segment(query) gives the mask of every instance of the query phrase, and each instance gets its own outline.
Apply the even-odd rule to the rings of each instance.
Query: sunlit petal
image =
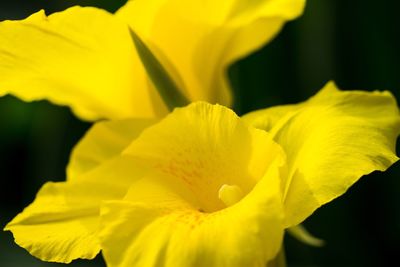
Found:
[[[341,195],[362,176],[377,170],[384,171],[398,159],[395,153],[395,145],[400,129],[400,118],[397,104],[393,96],[388,92],[339,91],[333,83],[329,83],[321,92],[302,104],[278,107],[254,112],[244,117],[247,122],[257,127],[264,127],[274,135],[274,140],[284,148],[288,156],[289,174],[285,181],[284,194],[285,198],[284,203],[286,214],[286,226],[292,226],[298,224],[320,206]]]
[[[118,119],[130,117],[150,117],[166,113],[157,94],[148,84],[144,69],[137,55],[126,24],[105,11],[90,7],[74,7],[64,11],[47,16],[41,11],[24,20],[0,22],[0,95],[12,94],[26,101],[31,101],[45,99],[57,104],[70,106],[74,112],[82,118],[92,120],[101,118]]]

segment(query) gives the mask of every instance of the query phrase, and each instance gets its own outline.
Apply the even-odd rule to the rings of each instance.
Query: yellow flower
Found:
[[[13,232],[16,242],[35,256],[48,261],[69,262],[76,258],[93,258],[101,249],[107,265],[112,267],[151,266],[263,266],[276,255],[280,248],[284,229],[299,224],[317,208],[343,193],[360,177],[376,170],[384,171],[398,159],[395,154],[395,144],[400,128],[400,117],[395,98],[387,92],[340,91],[330,82],[321,92],[304,103],[276,107],[254,112],[240,119],[229,108],[199,102],[176,110],[161,121],[129,119],[96,123],[74,150],[68,170],[70,178],[66,182],[48,183],[40,190],[35,201],[7,225],[6,229]]]
[[[0,23],[0,95],[12,94],[26,101],[47,99],[57,104],[70,106],[79,117],[89,120],[95,120],[100,118],[119,119],[136,117],[149,118],[167,114],[167,109],[146,75],[135,49],[128,29],[128,25],[144,40],[189,99],[193,101],[201,100],[230,106],[232,98],[225,72],[229,64],[257,49],[272,39],[286,21],[294,18],[301,14],[305,0],[259,0],[255,1],[241,0],[208,1],[166,0],[131,0],[115,14],[91,7],[74,7],[47,17],[42,10],[22,21],[5,21]]]

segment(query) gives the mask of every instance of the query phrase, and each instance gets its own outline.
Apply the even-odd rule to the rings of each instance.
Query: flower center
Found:
[[[243,192],[241,188],[239,186],[235,185],[231,185],[223,184],[219,190],[218,194],[218,198],[228,207],[233,205],[240,201],[243,197]]]

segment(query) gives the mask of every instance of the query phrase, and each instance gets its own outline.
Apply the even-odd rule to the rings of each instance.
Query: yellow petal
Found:
[[[103,163],[117,156],[146,128],[157,121],[154,119],[127,119],[125,120],[102,121],[95,124],[91,128],[73,149],[68,167],[67,168],[67,177],[69,180],[73,180]]]
[[[92,171],[88,172],[83,176],[71,182],[53,183],[46,183],[38,194],[34,202],[8,224],[5,229],[12,232],[16,243],[27,250],[34,256],[46,261],[51,261],[67,263],[78,258],[90,259],[95,257],[100,249],[97,235],[100,209],[100,204],[106,200],[122,199],[129,188],[130,184],[143,175],[144,171],[127,157],[122,157],[109,161]]]
[[[276,106],[261,110],[254,111],[244,115],[242,118],[244,120],[249,124],[256,128],[265,130],[270,133],[273,128],[275,129],[279,128],[282,124],[286,123],[289,118],[299,109],[304,105],[302,104],[291,104],[289,105]],[[277,126],[279,122],[280,126]]]
[[[275,141],[282,145],[288,156],[289,174],[285,182],[284,193],[285,197],[286,223],[287,227],[296,225],[302,221],[320,206],[341,195],[362,176],[377,170],[384,171],[399,159],[395,154],[395,146],[400,127],[399,111],[394,97],[388,92],[339,91],[333,83],[329,83],[322,91],[308,101],[296,106],[281,107],[278,113],[275,109],[268,109],[256,112],[243,118],[251,124],[260,126],[262,118],[274,123],[266,128],[274,135]]]
[[[243,193],[247,194],[258,180],[262,177],[267,167],[281,149],[270,137],[266,132],[248,126],[231,110],[222,106],[198,102],[183,108],[177,109],[158,124],[144,130],[140,137],[130,144],[124,153],[133,157],[144,165],[153,167],[167,174],[179,177],[192,189],[193,193],[200,202],[203,210],[208,211],[214,211],[226,206],[218,196],[218,192],[224,184],[235,185],[241,188]]]
[[[87,195],[89,191],[82,188],[73,188],[65,183],[46,183],[39,192],[35,201],[16,217],[6,226],[5,230],[12,231],[17,244],[26,249],[34,256],[42,260],[68,263],[77,258],[91,259],[95,257],[101,249],[96,234],[97,228],[98,210],[90,205],[86,205],[87,200],[93,196]],[[74,196],[73,201],[69,203],[65,198],[66,191],[73,192]]]
[[[127,3],[116,15],[127,21],[134,30],[157,50],[166,55],[180,77],[185,90],[192,101],[203,100],[214,103],[219,103],[230,106],[232,97],[226,75],[227,66],[233,62],[259,48],[274,37],[286,21],[292,19],[301,14],[305,1],[299,0],[248,1],[242,0],[212,1],[158,0],[156,1],[136,0]]]
[[[280,194],[280,168],[283,161],[283,154],[278,154],[270,165],[265,175],[250,192],[240,201],[231,207],[212,213],[205,213],[198,210],[193,204],[193,195],[190,195],[191,189],[176,177],[156,176],[147,177],[132,186],[124,201],[107,202],[102,208],[101,229],[102,248],[104,257],[108,266],[113,267],[148,266],[172,266],[176,267],[193,266],[230,266],[263,266],[277,254],[282,241],[282,221],[283,217]]]
[[[0,23],[0,95],[12,94],[26,101],[31,101],[45,99],[57,104],[70,106],[75,113],[82,118],[90,120],[102,118],[118,119],[132,117],[150,117],[166,112],[156,92],[149,86],[143,67],[136,53],[126,24],[113,15],[102,10],[90,7],[73,7],[62,12],[53,14],[47,17],[42,10],[24,20],[18,21],[4,21]]]

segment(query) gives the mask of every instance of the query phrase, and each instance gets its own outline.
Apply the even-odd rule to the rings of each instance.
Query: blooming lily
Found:
[[[199,102],[177,109],[161,121],[132,119],[97,122],[75,148],[69,167],[70,178],[65,182],[48,183],[41,189],[33,203],[7,225],[5,229],[13,232],[16,242],[35,256],[47,261],[68,262],[77,258],[92,258],[101,250],[108,266],[262,266],[275,257],[280,248],[284,229],[299,224],[319,207],[342,194],[362,176],[377,170],[383,171],[399,159],[395,154],[395,144],[400,128],[400,117],[396,101],[389,92],[340,91],[330,82],[320,93],[303,103],[269,108],[251,113],[241,118],[226,107]]]
[[[0,23],[0,95],[12,94],[26,101],[45,99],[57,104],[70,106],[79,117],[87,120],[159,117],[167,113],[167,109],[160,96],[148,78],[137,54],[128,29],[132,30],[142,38],[151,49],[188,99],[192,101],[200,100],[230,106],[232,98],[225,71],[230,64],[264,45],[274,37],[286,21],[293,19],[301,14],[306,0],[259,0],[255,1],[241,0],[208,1],[166,0],[135,0],[129,2],[114,14],[92,7],[75,7],[47,16],[41,11],[21,21],[5,21]]]

